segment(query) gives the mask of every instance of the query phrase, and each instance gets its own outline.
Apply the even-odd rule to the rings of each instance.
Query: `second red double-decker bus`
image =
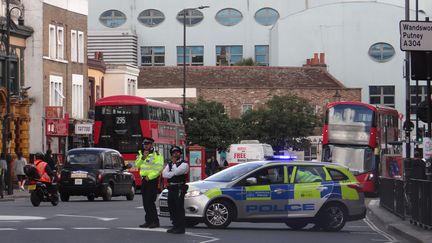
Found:
[[[363,192],[376,193],[378,178],[382,165],[381,161],[384,154],[390,153],[387,149],[389,144],[399,141],[399,126],[398,122],[399,114],[396,109],[389,107],[379,106],[356,102],[333,102],[328,105],[326,109],[324,129],[323,130],[323,141],[322,160],[346,165],[356,176],[363,187]]]
[[[185,130],[182,119],[182,106],[172,103],[158,101],[135,96],[121,95],[102,98],[95,103],[94,142],[95,147],[103,147],[117,149],[123,156],[126,163],[130,163],[134,166],[137,153],[141,146],[144,137],[152,137],[155,141],[155,147],[159,153],[163,154],[165,159],[169,158],[169,150],[172,145],[184,146],[185,142]],[[136,187],[140,189],[141,183],[138,168],[131,168],[130,171],[134,174]]]

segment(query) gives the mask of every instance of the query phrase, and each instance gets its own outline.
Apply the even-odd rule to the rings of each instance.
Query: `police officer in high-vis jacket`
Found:
[[[171,158],[166,166],[163,171],[163,178],[168,179],[168,206],[171,220],[172,220],[173,227],[167,231],[168,233],[181,234],[185,234],[185,219],[184,198],[188,188],[186,184],[189,167],[187,162],[182,158],[182,152],[181,148],[177,146],[173,146],[170,150]]]
[[[155,228],[160,226],[155,203],[157,197],[159,177],[163,168],[164,160],[162,155],[155,151],[153,146],[154,140],[151,138],[145,137],[142,143],[143,147],[140,151],[139,149],[137,158],[135,162],[136,166],[140,171],[140,175],[142,179],[141,193],[142,193],[143,204],[145,212],[145,223],[139,226],[143,228]]]

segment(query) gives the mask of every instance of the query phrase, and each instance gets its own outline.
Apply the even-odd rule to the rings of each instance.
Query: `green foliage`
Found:
[[[297,150],[303,149],[309,145],[305,138],[313,133],[314,128],[319,125],[319,119],[314,113],[314,109],[309,104],[307,100],[294,95],[288,95],[284,96],[275,96],[266,103],[266,108],[263,108],[246,112],[242,117],[242,139],[257,139],[263,142],[271,144],[276,151],[290,147]]]
[[[206,101],[199,97],[197,103],[188,103],[186,129],[187,137],[189,144],[198,144],[207,148],[219,149],[220,150],[225,150],[229,145],[238,141],[238,133],[239,119],[230,119],[225,113],[224,106],[220,103],[212,101]]]
[[[243,59],[240,61],[236,63],[235,62],[235,66],[258,66],[258,64],[254,62],[253,58],[247,58]]]

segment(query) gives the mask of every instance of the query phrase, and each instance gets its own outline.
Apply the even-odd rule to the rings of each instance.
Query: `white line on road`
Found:
[[[76,227],[72,229],[81,230],[105,230],[110,228],[100,227]]]
[[[368,217],[367,217],[363,219],[364,222],[369,225],[370,228],[376,232],[381,235],[389,241],[387,241],[385,242],[391,243],[398,242],[398,240],[391,235],[381,230],[370,221]]]
[[[13,231],[17,229],[11,228],[0,228],[0,231]]]
[[[8,221],[25,220],[42,220],[46,219],[45,217],[31,216],[24,216],[6,215],[0,215],[0,221]]]
[[[197,242],[200,243],[207,243],[217,241],[221,239],[215,237],[209,236],[205,236],[198,233],[187,232],[184,234],[196,237],[206,238],[207,240]],[[143,231],[163,232],[166,233],[167,229],[161,228],[155,228],[151,229],[147,228],[126,227],[118,227],[118,229],[134,230]]]
[[[65,230],[62,228],[26,228],[24,229],[31,230],[38,231],[36,230],[42,231],[57,230]]]
[[[54,216],[65,217],[69,217],[86,218],[92,218],[97,219],[103,221],[110,221],[118,219],[119,218],[109,218],[93,216],[77,215],[68,215],[62,214],[58,214]]]

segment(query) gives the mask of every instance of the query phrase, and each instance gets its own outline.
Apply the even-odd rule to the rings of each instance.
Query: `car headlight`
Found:
[[[188,191],[185,195],[185,198],[194,197],[200,196],[201,195],[207,191],[208,190],[190,190],[192,191]]]

